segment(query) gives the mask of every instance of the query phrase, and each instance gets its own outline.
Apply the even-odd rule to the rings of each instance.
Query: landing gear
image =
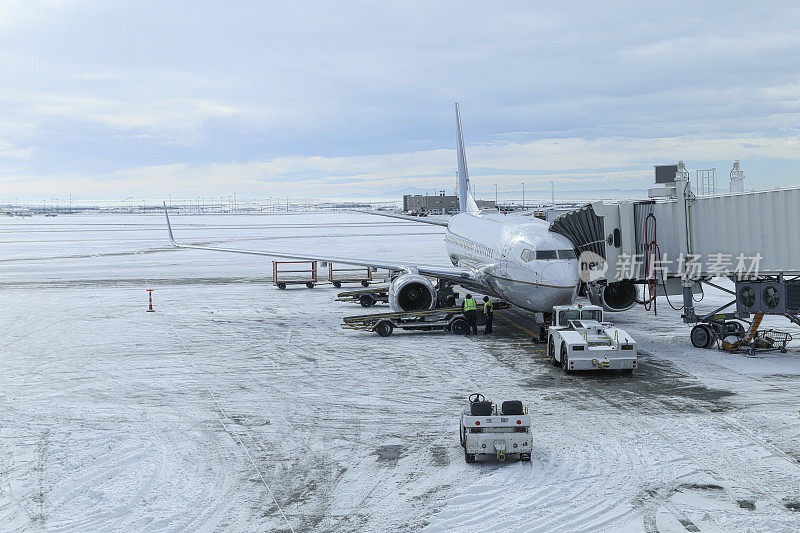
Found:
[[[458,294],[453,291],[452,284],[443,280],[438,280],[436,287],[436,295],[437,305],[440,307],[455,307]]]

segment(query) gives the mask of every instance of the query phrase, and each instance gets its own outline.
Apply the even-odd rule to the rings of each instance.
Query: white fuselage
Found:
[[[551,312],[554,305],[571,305],[576,298],[579,281],[579,266],[574,254],[572,243],[565,237],[550,231],[548,222],[537,219],[491,212],[483,212],[475,214],[463,213],[454,216],[449,220],[445,239],[447,252],[454,265],[474,271],[481,286],[488,288],[497,296],[516,306],[533,311]]]

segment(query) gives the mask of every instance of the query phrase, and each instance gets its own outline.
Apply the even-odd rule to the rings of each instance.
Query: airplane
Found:
[[[446,227],[445,247],[453,267],[447,267],[390,261],[291,253],[277,250],[257,251],[179,244],[175,241],[166,206],[164,206],[170,243],[176,247],[256,255],[298,260],[315,260],[324,264],[337,263],[389,270],[392,274],[389,289],[389,305],[396,312],[406,312],[433,309],[437,303],[440,289],[430,279],[454,285],[482,294],[501,298],[515,306],[536,313],[551,313],[554,306],[572,304],[576,298],[579,285],[579,265],[572,242],[563,235],[550,231],[548,223],[538,219],[479,210],[470,192],[470,184],[461,125],[460,108],[455,103],[458,174],[458,193],[460,212],[446,222],[408,217],[412,220]],[[403,215],[387,215],[404,219]]]

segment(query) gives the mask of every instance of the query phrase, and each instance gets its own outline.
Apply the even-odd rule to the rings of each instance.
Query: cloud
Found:
[[[20,148],[10,143],[0,141],[0,160],[5,159],[15,159],[22,160],[30,158],[33,152],[32,148]]]
[[[402,153],[336,157],[282,157],[264,161],[218,163],[207,165],[183,163],[137,167],[91,177],[66,174],[37,177],[21,174],[4,177],[5,186],[24,187],[29,195],[48,190],[92,190],[94,196],[135,194],[150,198],[162,198],[169,194],[186,197],[230,195],[235,191],[242,195],[263,198],[269,196],[335,197],[348,196],[382,197],[386,191],[400,188],[451,189],[454,184],[455,151],[443,149]],[[539,140],[525,143],[494,143],[467,147],[473,184],[485,191],[497,184],[503,189],[517,188],[523,180],[532,188],[543,187],[556,180],[561,188],[580,184],[592,188],[608,187],[636,190],[652,185],[652,164],[673,162],[683,158],[691,168],[710,160],[729,162],[735,159],[796,159],[800,149],[800,136],[780,138],[741,136],[722,138],[679,137],[649,139],[627,138],[605,138],[590,140],[576,138]]]
[[[475,183],[560,180],[636,189],[648,183],[651,164],[681,159],[712,167],[742,157],[753,182],[795,184],[800,116],[800,74],[793,66],[800,55],[800,9],[793,3],[726,5],[726,9],[695,2],[648,3],[506,4],[489,10],[484,3],[247,3],[163,2],[107,3],[0,0],[0,67],[5,75],[0,100],[0,158],[15,160],[2,171],[5,196],[55,191],[115,196],[126,188],[141,193],[220,194],[235,187],[250,194],[325,194],[366,191],[371,194],[408,187],[449,188],[454,180],[452,101],[460,100]]]

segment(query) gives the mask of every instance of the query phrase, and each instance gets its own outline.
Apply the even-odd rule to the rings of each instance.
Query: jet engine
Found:
[[[436,291],[433,285],[429,279],[423,276],[416,274],[403,274],[392,280],[389,289],[389,305],[395,311],[419,311],[433,309],[436,303]]]
[[[637,300],[637,290],[635,285],[629,281],[621,281],[608,284],[592,283],[588,283],[586,287],[587,296],[592,304],[602,306],[605,310],[614,312],[625,311],[633,307]]]

